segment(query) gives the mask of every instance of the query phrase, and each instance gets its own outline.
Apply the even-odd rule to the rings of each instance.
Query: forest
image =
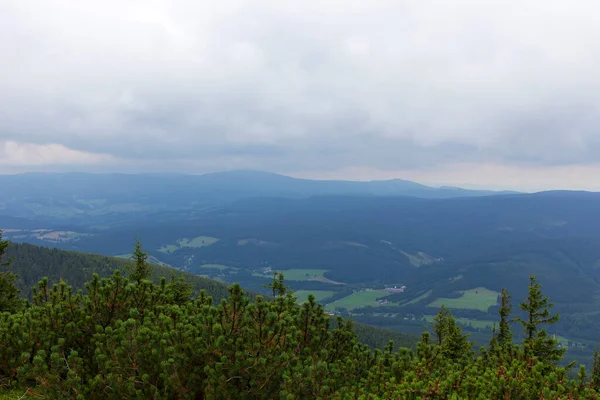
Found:
[[[80,289],[86,291],[85,284],[96,274],[101,278],[112,276],[116,270],[127,271],[131,260],[73,251],[68,251],[31,245],[26,243],[21,244],[11,243],[5,248],[5,258],[11,260],[10,271],[17,275],[15,282],[21,296],[31,300],[33,295],[32,288],[36,287],[40,280],[47,278],[49,283],[58,283],[62,279],[66,280],[76,291]],[[198,295],[202,290],[216,302],[228,297],[229,293],[227,284],[171,268],[158,265],[151,265],[152,282],[159,283],[161,278],[185,280],[191,287],[193,296]],[[383,348],[388,342],[391,337],[397,345],[414,348],[418,340],[417,336],[379,328],[372,326],[356,323],[355,328],[360,342],[374,348]],[[246,295],[251,299],[255,298],[258,293],[253,291],[245,290]]]
[[[75,290],[63,279],[52,286],[47,278],[39,280],[29,299],[22,297],[7,254],[8,243],[0,238],[0,253],[3,264],[0,283],[0,385],[8,391],[39,398],[105,399],[153,398],[158,399],[316,399],[460,399],[535,399],[600,398],[600,357],[595,353],[592,368],[559,365],[565,350],[545,329],[560,319],[534,276],[529,277],[527,298],[518,305],[522,313],[515,317],[509,292],[502,290],[497,327],[487,347],[475,348],[448,309],[442,306],[435,317],[433,333],[424,332],[414,349],[390,345],[382,349],[373,349],[359,341],[352,322],[339,317],[333,322],[311,295],[300,307],[281,274],[276,272],[268,287],[270,295],[249,297],[238,284],[229,287],[227,297],[217,302],[203,290],[195,294],[190,282],[174,275],[153,281],[155,272],[140,244],[136,244],[131,263],[103,278],[94,273],[83,289]],[[513,340],[515,324],[521,328],[522,340]]]
[[[488,342],[500,302],[463,295],[483,290],[498,298],[503,287],[521,301],[527,294],[525,282],[530,274],[538,277],[562,318],[548,330],[569,346],[566,359],[574,357],[591,365],[590,352],[597,344],[600,273],[600,227],[591,216],[600,214],[599,193],[554,191],[531,194],[463,193],[464,197],[445,197],[421,187],[436,198],[397,196],[401,193],[419,194],[395,190],[406,185],[401,182],[332,186],[288,179],[276,175],[227,173],[198,177],[121,176],[116,187],[107,187],[108,178],[100,176],[54,174],[43,186],[34,185],[41,177],[26,174],[7,178],[11,183],[0,205],[0,224],[10,241],[130,258],[132,239],[140,237],[151,262],[231,285],[237,282],[250,294],[264,292],[274,270],[285,274],[287,283],[304,300],[310,291],[327,310],[368,324],[417,335],[430,324],[440,305],[445,304],[476,343]],[[20,272],[22,289],[28,291],[44,275],[27,268]],[[76,290],[92,276],[88,274],[63,275]],[[161,194],[158,183],[168,184],[172,195]],[[386,287],[405,286],[404,292],[389,294]],[[43,196],[49,186],[57,186],[50,199]],[[47,274],[53,283],[61,272],[57,269]],[[226,285],[220,289],[220,296],[226,295]]]

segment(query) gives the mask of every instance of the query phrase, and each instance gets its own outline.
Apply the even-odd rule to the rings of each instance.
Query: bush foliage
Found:
[[[508,293],[503,292],[499,329],[487,349],[475,349],[447,309],[442,308],[436,319],[434,336],[424,333],[415,351],[405,348],[395,350],[392,342],[385,350],[374,350],[358,341],[351,322],[339,318],[332,330],[330,318],[312,296],[301,307],[285,285],[282,274],[276,274],[270,286],[273,296],[248,298],[238,284],[229,288],[229,297],[216,304],[203,292],[193,297],[190,285],[183,279],[163,279],[158,283],[152,282],[143,252],[139,246],[135,261],[127,275],[116,272],[108,279],[94,275],[84,290],[75,291],[64,281],[52,286],[42,278],[29,302],[11,303],[0,314],[0,385],[25,388],[46,398],[85,399],[320,399],[596,399],[600,382],[600,363],[588,374],[582,366],[577,379],[569,379],[566,368],[557,366],[562,354],[557,343],[545,332],[543,324],[552,324],[558,317],[550,314],[551,305],[532,276],[530,283],[530,295],[520,306],[530,317],[521,321],[527,335],[523,344],[513,343],[508,320],[511,309]],[[12,275],[2,290],[10,286]]]

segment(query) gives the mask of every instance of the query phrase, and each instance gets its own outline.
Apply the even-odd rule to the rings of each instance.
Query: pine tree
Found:
[[[442,306],[438,314],[434,318],[434,331],[436,335],[438,349],[446,359],[455,360],[466,358],[471,355],[471,342],[468,341],[469,334],[463,335],[461,327],[456,322],[450,311],[444,306]]]
[[[438,346],[441,346],[448,333],[448,329],[449,321],[452,317],[451,313],[443,304],[438,313],[434,318],[434,332],[436,336],[436,341]]]
[[[508,347],[512,342],[513,334],[511,330],[508,318],[512,310],[512,306],[511,302],[510,297],[507,290],[503,288],[501,292],[501,307],[499,311],[500,317],[499,329],[498,334],[498,340],[500,345],[504,348]]]
[[[11,260],[3,261],[3,258],[5,254],[9,244],[9,240],[3,240],[3,232],[4,231],[0,230],[0,267],[6,267],[10,265]]]
[[[551,315],[550,310],[554,304],[549,302],[548,297],[544,296],[541,291],[541,286],[536,280],[535,276],[530,276],[529,293],[527,299],[520,303],[520,307],[526,314],[526,320],[518,317],[514,320],[522,324],[524,332],[524,344],[525,350],[528,355],[536,357],[540,361],[555,364],[561,360],[566,349],[559,347],[557,341],[547,333],[545,329],[540,327],[543,324],[555,324],[559,319],[559,314]]]
[[[18,276],[7,270],[0,270],[0,312],[7,311],[15,311],[22,303],[19,297],[20,290],[17,288],[16,281]],[[9,240],[3,240],[2,232],[0,229],[0,268],[6,268],[10,265],[11,260],[2,261],[9,244]]]
[[[141,243],[138,238],[134,246],[134,251],[132,254],[132,258],[134,262],[134,267],[129,277],[129,279],[136,282],[141,283],[142,280],[149,279],[152,273],[152,269],[151,265],[147,262],[148,254],[143,252]]]
[[[499,356],[502,354],[511,353],[513,349],[512,339],[513,335],[508,318],[512,310],[511,300],[507,290],[503,288],[499,297],[500,298],[501,306],[499,310],[500,319],[498,331],[494,328],[492,333],[492,337],[490,340],[489,349],[489,353]]]
[[[415,352],[409,349],[395,350],[392,342],[383,350],[369,348],[358,341],[351,321],[339,318],[334,325],[312,295],[299,307],[279,273],[271,283],[272,297],[248,297],[237,283],[229,289],[229,298],[215,304],[202,291],[198,298],[190,298],[186,282],[163,278],[156,284],[144,278],[150,276],[138,267],[139,276],[134,284],[117,271],[111,277],[101,278],[95,274],[84,290],[75,292],[63,280],[51,287],[47,277],[40,281],[27,307],[0,314],[0,386],[27,387],[37,397],[67,399],[142,398],[165,399],[310,399],[314,398],[329,399],[599,399],[600,357],[596,352],[590,378],[583,367],[577,378],[568,377],[565,370],[539,358],[537,362],[517,357],[494,358],[474,357],[467,336],[463,335],[450,311],[443,307],[435,320],[435,343],[430,343],[428,332],[424,332]],[[508,328],[509,299],[504,292],[499,333],[494,336],[509,344],[512,334]],[[146,267],[144,254],[139,246],[140,258],[140,267]],[[540,329],[536,327],[531,340],[540,340]],[[532,304],[541,300],[532,295]]]
[[[596,351],[594,351],[593,358],[593,364],[591,376],[591,383],[593,388],[597,390],[600,390],[600,354]]]

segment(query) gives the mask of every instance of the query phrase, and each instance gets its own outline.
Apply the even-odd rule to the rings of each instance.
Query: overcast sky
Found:
[[[426,183],[529,190],[560,188],[600,190],[600,5],[597,0],[529,0],[383,1],[189,0],[98,1],[64,0],[0,0],[0,173],[31,171],[157,172],[162,171],[201,173],[226,169],[258,169],[311,178],[375,179],[404,178]]]

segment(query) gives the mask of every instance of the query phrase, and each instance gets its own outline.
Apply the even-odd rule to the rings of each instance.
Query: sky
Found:
[[[106,0],[94,2],[75,0],[4,0],[0,2],[0,174],[30,171],[159,172],[203,173],[231,169],[256,169],[309,178],[362,180],[402,178],[429,184],[533,191],[553,188],[600,190],[600,29],[600,4],[595,0],[523,0],[519,1],[443,0],[317,0],[218,0]]]

